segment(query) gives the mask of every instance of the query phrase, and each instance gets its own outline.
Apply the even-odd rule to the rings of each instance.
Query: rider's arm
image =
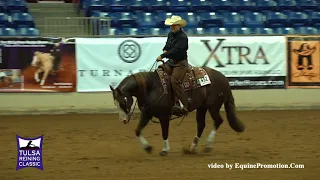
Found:
[[[178,38],[176,43],[174,47],[168,51],[162,54],[161,55],[162,58],[172,58],[172,54],[173,55],[180,51],[181,50],[186,49],[187,44],[188,46],[188,41],[187,37],[182,37],[184,36]]]
[[[162,50],[164,51],[168,51],[168,44],[171,34],[172,33],[169,33],[167,39],[166,43]]]

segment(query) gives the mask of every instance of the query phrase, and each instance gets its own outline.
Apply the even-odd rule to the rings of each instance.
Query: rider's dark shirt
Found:
[[[177,63],[183,60],[186,60],[187,58],[188,42],[188,38],[186,34],[183,30],[181,30],[175,33],[174,34],[171,30],[168,34],[168,36],[166,44],[163,50],[166,50],[167,52],[162,54],[161,56],[162,58],[166,58],[173,59],[174,63]]]
[[[55,58],[56,59],[60,59],[60,51],[59,46],[54,46],[51,53]]]

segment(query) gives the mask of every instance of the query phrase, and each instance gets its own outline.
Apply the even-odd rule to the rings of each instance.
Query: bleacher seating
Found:
[[[124,0],[82,0],[81,8],[85,10],[86,16],[91,17],[111,17],[112,21],[111,26],[115,35],[144,35],[148,34],[153,35],[166,35],[169,29],[163,25],[165,18],[169,17],[173,14],[180,15],[189,22],[185,30],[189,34],[271,34],[320,34],[320,0],[213,0]],[[103,34],[108,32],[105,28],[100,31]]]
[[[28,10],[27,3],[23,0],[0,0],[0,36],[39,36],[40,32],[35,26],[34,20],[32,16],[29,12]]]

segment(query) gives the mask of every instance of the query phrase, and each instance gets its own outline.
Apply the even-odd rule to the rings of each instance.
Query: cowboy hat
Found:
[[[165,25],[170,25],[168,26],[173,25],[180,25],[181,27],[185,27],[187,24],[186,20],[182,19],[180,16],[172,15],[171,18],[167,18],[165,21]]]

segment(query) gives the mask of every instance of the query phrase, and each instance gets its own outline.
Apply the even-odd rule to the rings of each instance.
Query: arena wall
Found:
[[[103,93],[49,93],[1,93],[0,95],[2,104],[0,104],[1,114],[50,114],[73,113],[112,113],[116,110],[112,100],[112,94],[108,91]],[[238,110],[257,110],[280,109],[312,109],[320,107],[320,98],[318,89],[284,89],[280,90],[233,90]]]

